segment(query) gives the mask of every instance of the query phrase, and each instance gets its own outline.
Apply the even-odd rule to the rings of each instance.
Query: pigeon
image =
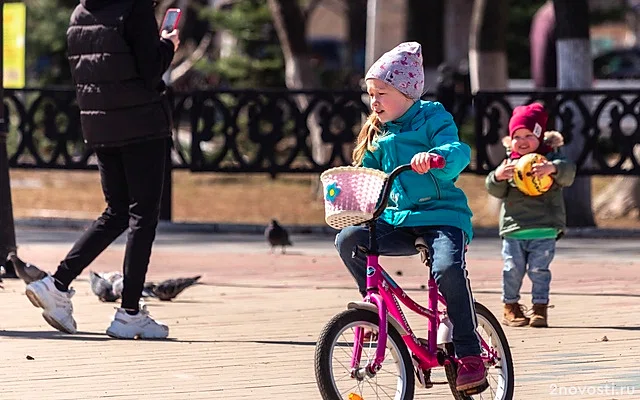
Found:
[[[115,302],[122,296],[122,288],[123,276],[117,273],[104,273],[100,274],[92,271],[90,271],[90,284],[93,292],[102,302]]]
[[[272,219],[270,224],[266,227],[265,232],[265,236],[271,246],[271,253],[273,253],[276,246],[281,246],[282,248],[281,253],[284,254],[286,250],[286,246],[291,246],[293,245],[289,238],[288,232],[281,226],[278,223],[275,219]]]
[[[201,277],[200,275],[192,278],[185,278],[171,279],[163,281],[158,284],[155,284],[151,282],[145,283],[143,291],[143,296],[145,292],[150,293],[162,301],[170,301],[187,288],[197,283],[197,282]]]
[[[156,296],[153,291],[155,284],[152,282],[145,282],[141,295],[143,297],[156,297]]]
[[[48,274],[40,269],[34,265],[29,263],[25,263],[24,261],[17,257],[17,254],[13,253],[9,253],[9,259],[12,264],[17,275],[22,280],[27,284],[40,280],[46,277]]]

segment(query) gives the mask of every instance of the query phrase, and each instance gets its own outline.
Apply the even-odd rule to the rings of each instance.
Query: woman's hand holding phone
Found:
[[[177,8],[171,8],[166,11],[161,27],[161,37],[170,40],[174,45],[174,51],[177,50],[180,42],[179,37],[179,31],[177,28],[180,18],[181,14],[181,10]]]
[[[174,45],[174,51],[177,51],[178,47],[180,43],[179,34],[179,30],[175,29],[168,33],[165,29],[161,32],[161,36],[162,38],[170,40]]]

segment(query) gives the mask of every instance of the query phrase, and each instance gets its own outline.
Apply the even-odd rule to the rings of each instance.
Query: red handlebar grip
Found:
[[[430,168],[434,168],[439,169],[444,167],[445,165],[445,158],[439,155],[436,155],[430,158]]]

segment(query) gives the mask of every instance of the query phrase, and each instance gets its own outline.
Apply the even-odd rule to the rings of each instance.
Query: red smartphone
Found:
[[[181,14],[181,10],[178,8],[170,8],[166,10],[165,16],[160,29],[161,32],[165,30],[168,32],[170,32],[177,28],[180,18]]]

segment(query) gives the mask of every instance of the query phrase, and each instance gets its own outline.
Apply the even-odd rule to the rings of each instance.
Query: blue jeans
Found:
[[[376,229],[376,233],[380,255],[391,256],[410,256],[418,253],[415,247],[416,238],[423,237],[429,248],[432,260],[431,270],[439,289],[447,303],[448,314],[453,326],[453,340],[458,358],[480,354],[480,346],[476,331],[477,324],[468,274],[465,265],[465,252],[466,238],[464,232],[458,228],[447,226],[409,227],[395,227],[379,220]],[[364,226],[351,226],[338,233],[335,244],[341,258],[356,281],[360,292],[364,297],[366,293],[366,255],[356,247],[359,246],[369,247],[368,228]]]
[[[548,304],[551,278],[551,272],[548,267],[554,258],[556,239],[538,239],[524,240],[504,238],[503,243],[502,254],[504,262],[503,273],[503,287],[502,302],[509,304],[520,301],[520,289],[526,272],[532,283],[532,304]]]

